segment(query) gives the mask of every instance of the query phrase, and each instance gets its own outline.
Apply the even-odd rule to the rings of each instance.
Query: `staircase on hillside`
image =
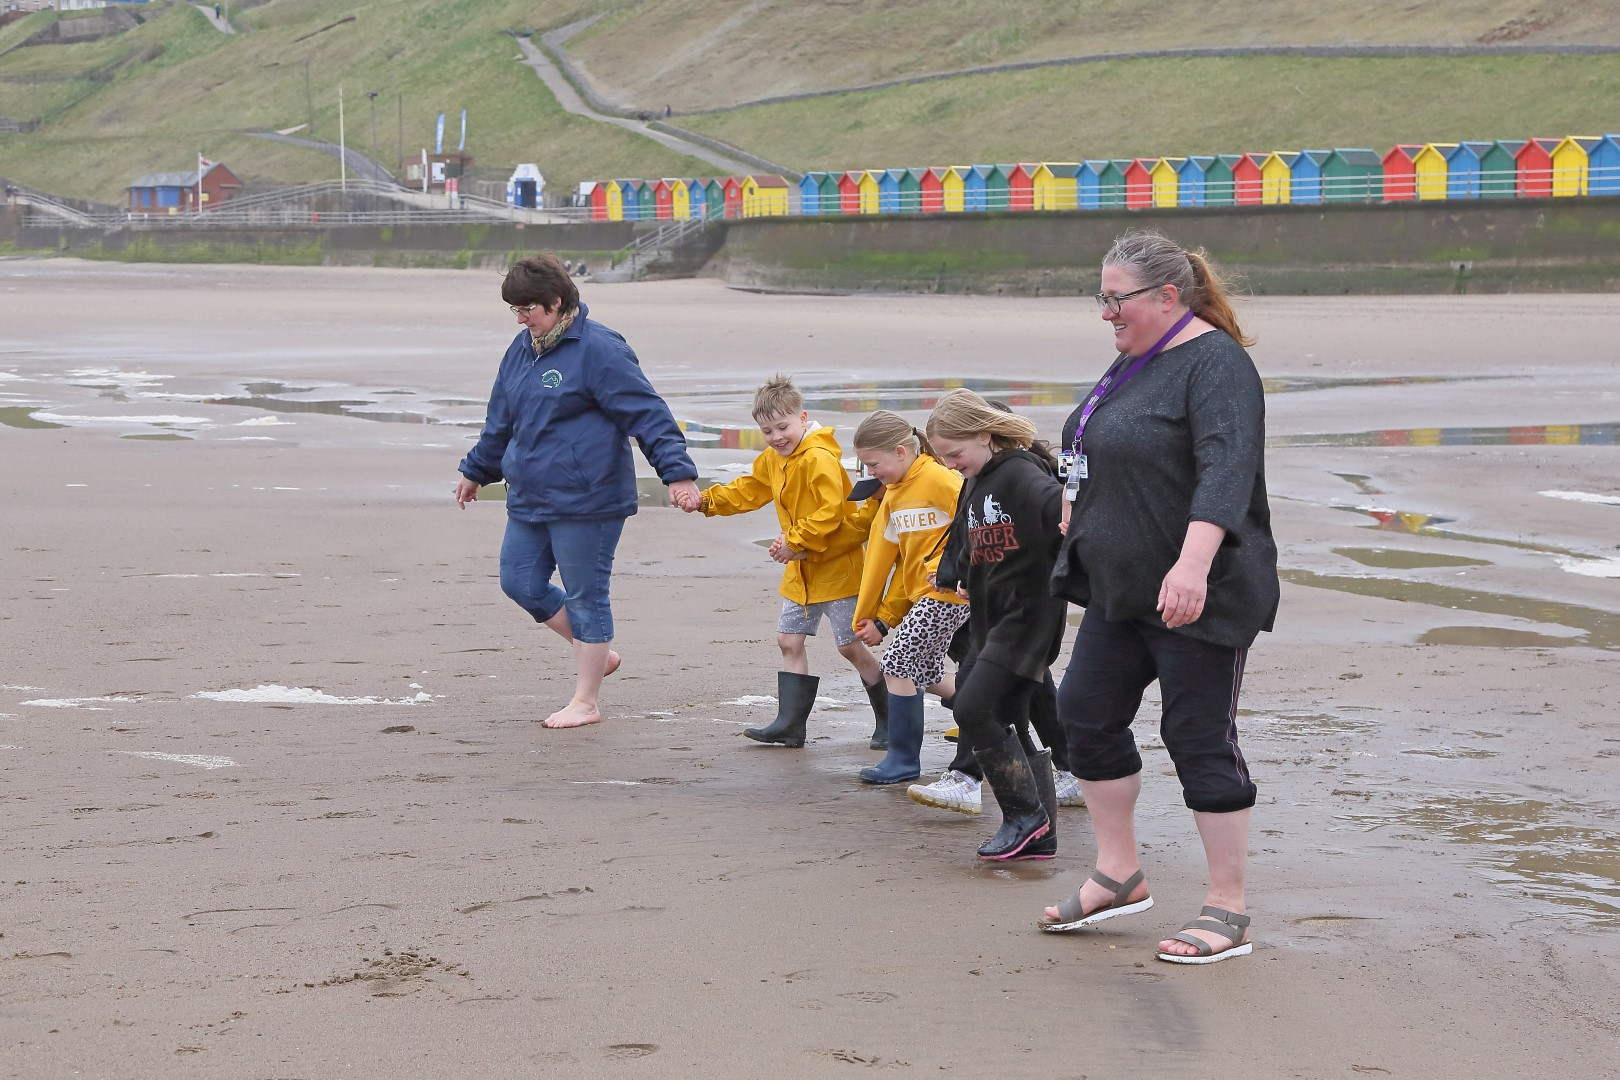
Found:
[[[666,221],[655,230],[641,234],[630,244],[614,254],[611,266],[592,275],[593,280],[599,282],[621,282],[638,280],[651,276],[670,276],[681,271],[695,272],[717,248],[723,236],[723,229],[706,236],[712,221],[706,218],[689,218]]]

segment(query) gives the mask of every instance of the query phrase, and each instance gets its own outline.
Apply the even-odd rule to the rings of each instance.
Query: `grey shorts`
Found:
[[[832,624],[836,644],[841,647],[857,640],[852,624],[858,597],[851,596],[834,600],[807,605],[801,605],[784,597],[777,627],[777,633],[815,636],[820,621],[824,615]]]

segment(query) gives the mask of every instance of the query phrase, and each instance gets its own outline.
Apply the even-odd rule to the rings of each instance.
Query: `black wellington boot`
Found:
[[[1044,860],[1055,858],[1057,854],[1057,810],[1056,781],[1052,766],[1052,750],[1044,749],[1028,759],[1042,807],[1048,819],[1049,827],[1047,834],[1029,843],[1014,859]]]
[[[812,709],[819,684],[818,677],[782,671],[778,673],[778,694],[779,708],[776,718],[766,728],[745,728],[744,735],[754,741],[801,749],[805,742],[807,718]]]
[[[869,698],[875,719],[875,727],[869,743],[869,748],[873,750],[888,750],[888,693],[885,680],[881,676],[878,682],[864,687]]]
[[[1006,728],[998,738],[974,748],[987,783],[991,786],[1002,812],[1002,823],[998,833],[977,848],[978,857],[988,860],[1005,860],[1017,857],[1032,843],[1044,837],[1051,830],[1051,822],[1042,805],[1034,773],[1016,733]]]

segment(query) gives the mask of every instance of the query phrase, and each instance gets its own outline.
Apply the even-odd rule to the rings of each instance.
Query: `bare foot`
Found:
[[[596,705],[570,701],[570,703],[552,714],[541,723],[545,728],[558,729],[580,727],[600,722],[601,716]]]
[[[609,650],[607,665],[604,671],[604,677],[611,675],[618,670],[621,664],[621,656],[617,652]]]

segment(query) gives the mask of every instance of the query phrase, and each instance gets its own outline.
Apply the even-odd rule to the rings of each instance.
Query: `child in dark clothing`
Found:
[[[1033,452],[1035,426],[1025,418],[998,411],[970,390],[953,390],[930,415],[927,432],[942,462],[961,473],[969,486],[959,499],[955,526],[965,543],[955,551],[953,581],[938,580],[938,588],[966,587],[974,662],[965,680],[959,679],[953,705],[962,741],[973,750],[1003,812],[1000,830],[977,849],[983,859],[1052,858],[1056,847],[1052,832],[1057,802],[1049,750],[1035,754],[1020,736],[1033,694],[1039,691],[1060,646],[1067,603],[1050,595],[1048,583],[1059,545],[1062,493],[1050,456]]]

